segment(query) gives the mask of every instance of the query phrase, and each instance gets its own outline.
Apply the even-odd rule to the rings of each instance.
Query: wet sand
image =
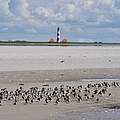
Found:
[[[6,71],[0,72],[0,83],[15,83],[13,82],[17,83],[21,82],[25,83],[34,82],[42,82],[59,81],[57,82],[62,81],[73,81],[85,79],[119,79],[120,77],[120,68],[88,68],[90,69],[84,68],[86,69],[82,68],[84,69],[77,69],[55,70],[39,70],[23,71]]]
[[[116,88],[113,88],[109,89],[109,92],[113,93],[112,94],[110,97],[106,97],[102,99],[102,102],[97,102],[99,103],[94,102],[84,101],[79,103],[75,102],[70,102],[69,104],[65,103],[58,103],[60,104],[50,103],[46,104],[43,102],[35,102],[32,104],[24,105],[24,103],[19,103],[15,106],[11,104],[4,104],[1,106],[0,107],[0,118],[3,120],[34,120],[32,119],[39,120],[62,120],[60,119],[69,120],[81,120],[85,119],[86,120],[91,120],[93,117],[94,119],[102,112],[104,112],[104,118],[102,115],[101,117],[99,116],[98,120],[100,120],[102,117],[102,120],[106,120],[107,116],[106,116],[107,114],[110,119],[109,114],[111,114],[111,113],[110,109],[108,109],[110,106],[119,105],[120,101],[119,90],[120,92],[120,87]],[[49,82],[39,83],[41,82],[35,83],[27,83],[23,85],[24,89],[28,89],[28,88],[37,86],[38,88],[43,87],[43,85],[48,85],[53,88],[53,87],[61,85],[61,84],[68,85],[76,86],[81,84],[84,86],[85,86],[89,83],[93,84],[96,83],[100,83],[106,81],[110,83],[114,81],[120,82],[118,79],[114,80],[114,79],[91,79],[84,79],[81,81],[82,80],[77,81],[55,82]],[[20,87],[21,86],[16,83],[12,83],[14,84],[0,84],[0,88],[4,88],[5,87],[9,90],[15,90],[15,89]],[[115,120],[117,120],[119,113],[118,111],[116,118],[117,117]],[[97,116],[96,115],[97,112]],[[92,117],[91,115],[92,113]]]

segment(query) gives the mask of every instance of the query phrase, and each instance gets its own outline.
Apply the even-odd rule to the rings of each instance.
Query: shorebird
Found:
[[[103,83],[88,84],[85,86],[80,85],[76,86],[64,85],[56,86],[53,88],[52,88],[48,86],[45,87],[45,86],[41,88],[37,87],[32,87],[26,90],[23,89],[23,87],[21,87],[13,91],[6,90],[8,89],[6,88],[2,88],[0,91],[0,105],[2,105],[8,102],[9,103],[13,102],[13,105],[17,105],[19,103],[30,104],[35,102],[41,102],[43,98],[46,104],[51,103],[55,103],[57,104],[63,102],[68,103],[77,101],[78,103],[84,101],[89,102],[93,101],[94,102],[101,102],[102,98],[104,99],[104,97],[108,97],[112,95],[109,91],[109,89],[113,87],[116,88],[118,87],[119,89],[119,82],[111,82],[113,83],[105,82],[101,82]]]

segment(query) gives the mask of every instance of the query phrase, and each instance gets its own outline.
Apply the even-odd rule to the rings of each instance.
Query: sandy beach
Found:
[[[6,87],[7,89],[12,90],[18,88],[20,83],[24,83],[23,87],[27,89],[33,86],[37,86],[39,87],[45,84],[47,84],[52,87],[57,86],[61,84],[68,85],[72,85],[74,86],[80,84],[85,85],[89,83],[102,82],[107,81],[111,82],[112,81],[116,81],[120,82],[120,46],[113,46],[115,47],[109,46],[105,47],[101,46],[70,47],[48,47],[18,46],[5,46],[0,48],[0,88]],[[62,120],[60,119],[69,120],[95,120],[95,118],[83,118],[79,116],[85,116],[81,114],[89,112],[89,113],[94,112],[92,116],[94,116],[96,111],[103,109],[103,111],[107,111],[108,115],[112,113],[108,108],[104,109],[104,107],[115,104],[119,105],[120,101],[119,92],[120,88],[112,88],[108,91],[113,95],[107,99],[103,99],[103,103],[88,103],[84,102],[78,103],[71,103],[69,104],[61,103],[57,105],[51,104],[46,105],[37,103],[32,104],[28,105],[24,105],[18,104],[17,106],[9,105],[4,105],[0,106],[0,119],[3,120],[34,120],[32,119],[39,120]],[[117,116],[115,120],[119,120]],[[102,120],[104,119],[106,118],[102,118]]]
[[[76,47],[45,47],[21,46],[20,47],[16,46],[3,46],[5,47],[0,47],[0,82],[17,82],[22,80],[22,81],[26,82],[49,81],[56,81],[71,80],[88,79],[93,78],[91,79],[98,78],[110,78],[108,79],[115,78],[120,78],[120,47],[118,46],[111,47],[113,46],[104,47],[100,46],[100,47],[96,46]]]

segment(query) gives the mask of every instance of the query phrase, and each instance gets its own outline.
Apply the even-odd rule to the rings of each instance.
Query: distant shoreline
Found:
[[[0,41],[0,46],[119,46],[120,44],[120,43],[110,43],[96,42],[58,42],[60,43],[54,42],[37,42],[23,41]]]

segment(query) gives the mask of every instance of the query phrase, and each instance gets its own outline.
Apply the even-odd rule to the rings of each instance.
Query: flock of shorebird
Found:
[[[101,101],[104,97],[108,97],[112,95],[111,94],[109,91],[109,88],[114,87],[116,87],[115,88],[120,86],[119,83],[120,82],[114,82],[110,83],[106,82],[102,82],[102,83],[87,84],[87,86],[79,85],[75,87],[76,86],[65,85],[67,86],[61,85],[58,87],[50,88],[52,87],[45,87],[45,86],[41,88],[35,87],[31,87],[30,89],[24,90],[24,88],[22,87],[20,87],[14,91],[9,91],[5,88],[1,89],[0,92],[0,105],[4,105],[6,103],[10,103],[14,105],[16,105],[20,103],[23,103],[27,105],[27,104],[31,104],[35,102],[42,102],[45,104],[53,103],[58,104],[62,102],[68,103],[73,102],[91,101],[92,102],[101,102]]]

